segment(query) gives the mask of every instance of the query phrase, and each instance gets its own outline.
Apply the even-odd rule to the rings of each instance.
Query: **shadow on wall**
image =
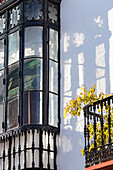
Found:
[[[84,170],[84,159],[80,151],[83,147],[84,143],[83,124],[83,116],[74,119],[69,116],[65,121],[62,115],[67,102],[78,94],[80,90],[82,85],[85,84],[89,88],[95,83],[97,87],[97,94],[101,91],[105,93],[109,93],[113,92],[113,71],[112,67],[113,63],[113,17],[113,5],[112,0],[93,0],[95,1],[87,0],[63,0],[61,6],[62,10],[61,17],[61,33],[62,37],[61,42],[61,137],[59,145],[58,170]]]

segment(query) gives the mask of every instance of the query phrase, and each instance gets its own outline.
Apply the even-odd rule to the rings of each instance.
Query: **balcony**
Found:
[[[14,170],[12,169],[25,170],[29,169],[35,170],[42,169],[47,170],[45,169],[56,170],[57,168],[56,162],[57,156],[58,136],[59,132],[54,128],[49,127],[51,126],[45,126],[47,127],[36,125],[27,125],[22,127],[16,128],[0,135],[0,170]]]
[[[85,158],[85,166],[87,170],[96,170],[96,169],[100,170],[104,169],[106,170],[110,169],[109,170],[113,169],[113,126],[113,96],[112,96],[99,100],[93,103],[93,105],[88,105],[84,107],[84,128],[85,146],[84,150]]]

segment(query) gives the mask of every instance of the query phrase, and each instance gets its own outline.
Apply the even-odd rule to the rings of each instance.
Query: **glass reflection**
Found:
[[[8,156],[6,156],[5,159],[5,169],[8,169]]]
[[[21,169],[24,169],[24,161],[25,163],[24,157],[25,159],[24,155],[24,151],[22,151],[21,154],[20,159],[21,165]]]
[[[19,102],[18,98],[12,98],[14,99],[10,99],[8,102],[7,117],[7,127],[8,129],[11,128],[19,126],[18,125],[18,119],[19,107],[19,103],[17,102]]]
[[[50,152],[50,169],[54,169],[54,153],[52,152]]]
[[[15,64],[14,64],[9,67],[8,82],[8,96],[10,97],[18,94],[19,88],[18,84],[19,86],[19,77],[18,79],[19,75],[19,64],[17,63]]]
[[[0,102],[0,133],[4,132],[3,131],[2,127],[3,117],[4,110],[4,106],[3,102]]]
[[[26,153],[26,168],[31,168],[32,166],[32,150],[27,150]]]
[[[1,15],[0,18],[0,32],[2,35],[4,28],[5,30],[5,15]]]
[[[9,43],[8,48],[8,64],[11,64],[19,60],[19,31],[18,31],[14,33],[13,33],[8,36],[8,43],[9,41],[8,45]]]
[[[2,35],[3,31],[3,19],[1,15],[0,17],[0,32]]]
[[[49,96],[49,125],[53,126],[58,127],[58,96],[50,93]]]
[[[42,141],[43,139],[43,148],[46,149],[48,148],[48,133],[47,132],[43,132]]]
[[[32,144],[33,140],[32,142],[33,135],[32,134],[32,130],[28,131],[27,130],[27,134],[26,137],[27,135],[26,148],[31,148],[32,146]]]
[[[50,29],[50,36],[49,40],[50,38],[49,43],[49,58],[54,60],[58,61],[58,32],[52,29]]]
[[[39,154],[39,150],[37,149],[35,149],[34,153],[34,157],[35,161],[34,159],[35,165],[35,167],[39,167],[39,159],[40,155]]]
[[[15,156],[15,162],[14,160],[15,166],[15,170],[18,170],[18,166],[19,162],[18,153],[16,153]]]
[[[29,27],[25,28],[25,58],[28,57],[42,57],[42,28],[40,27],[31,26],[33,27]]]
[[[24,93],[24,97],[23,101],[24,99],[24,105],[23,103],[24,107],[23,109],[24,117],[24,124],[37,124],[37,123],[41,124],[42,122],[42,94],[39,92],[34,91],[32,92],[28,92]]]
[[[4,87],[3,82],[4,74],[4,70],[1,70],[0,73],[0,101],[3,101],[4,93]]]
[[[49,137],[50,145],[50,150],[52,150],[53,152],[54,148],[54,136],[51,132]]]
[[[16,7],[11,10],[10,11],[10,26],[12,27],[18,24],[18,22],[20,19],[20,9],[18,5],[17,7]]]
[[[32,20],[33,19],[37,20],[42,19],[42,5],[40,0],[36,0],[32,1],[25,1],[24,6],[25,11],[24,12],[25,19]]]
[[[54,23],[58,23],[58,6],[53,4],[49,2],[48,5],[49,3],[48,10],[48,18],[50,22]]]
[[[42,63],[41,59],[31,59],[27,60],[29,59],[25,60],[24,67],[24,88],[25,92],[27,90],[32,90],[32,89],[34,90],[39,89],[37,90],[42,89]]]
[[[58,63],[54,62],[50,60],[49,63],[49,90],[52,92],[58,93]]]
[[[4,40],[0,40],[0,69],[4,67]]]
[[[47,168],[48,162],[48,152],[47,151],[43,151],[42,159],[43,163],[43,168]]]

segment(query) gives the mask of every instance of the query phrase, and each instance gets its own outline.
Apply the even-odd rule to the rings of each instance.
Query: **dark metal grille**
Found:
[[[0,166],[1,170],[14,169],[25,169],[29,168],[34,169],[32,168],[41,169],[48,169],[53,170],[57,169],[56,164],[57,147],[58,143],[58,133],[57,131],[53,131],[50,127],[32,126],[29,126],[31,125],[16,129],[12,131],[7,132],[0,136]]]
[[[86,167],[88,167],[97,164],[101,161],[105,161],[109,159],[113,158],[113,134],[112,130],[113,118],[112,120],[113,114],[113,96],[109,96],[111,97],[108,97],[93,103],[92,107],[88,105],[84,107],[84,128],[85,146],[84,150],[85,152],[85,163]],[[93,134],[91,137],[91,131],[89,128],[90,126],[93,132]],[[92,148],[91,150],[91,146],[93,146]],[[92,123],[92,128],[91,126]]]

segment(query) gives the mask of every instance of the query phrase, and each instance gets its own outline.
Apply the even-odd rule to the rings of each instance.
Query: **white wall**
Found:
[[[64,120],[62,115],[64,111],[64,108],[67,102],[76,95],[80,91],[80,87],[84,84],[89,88],[94,84],[98,85],[97,86],[97,92],[102,91],[109,94],[109,93],[113,92],[113,30],[113,0],[62,0],[61,7],[61,132],[58,151],[58,170],[84,170],[84,157],[82,157],[80,150],[82,149],[84,144],[83,123],[83,115],[79,118],[73,118],[69,117]]]

